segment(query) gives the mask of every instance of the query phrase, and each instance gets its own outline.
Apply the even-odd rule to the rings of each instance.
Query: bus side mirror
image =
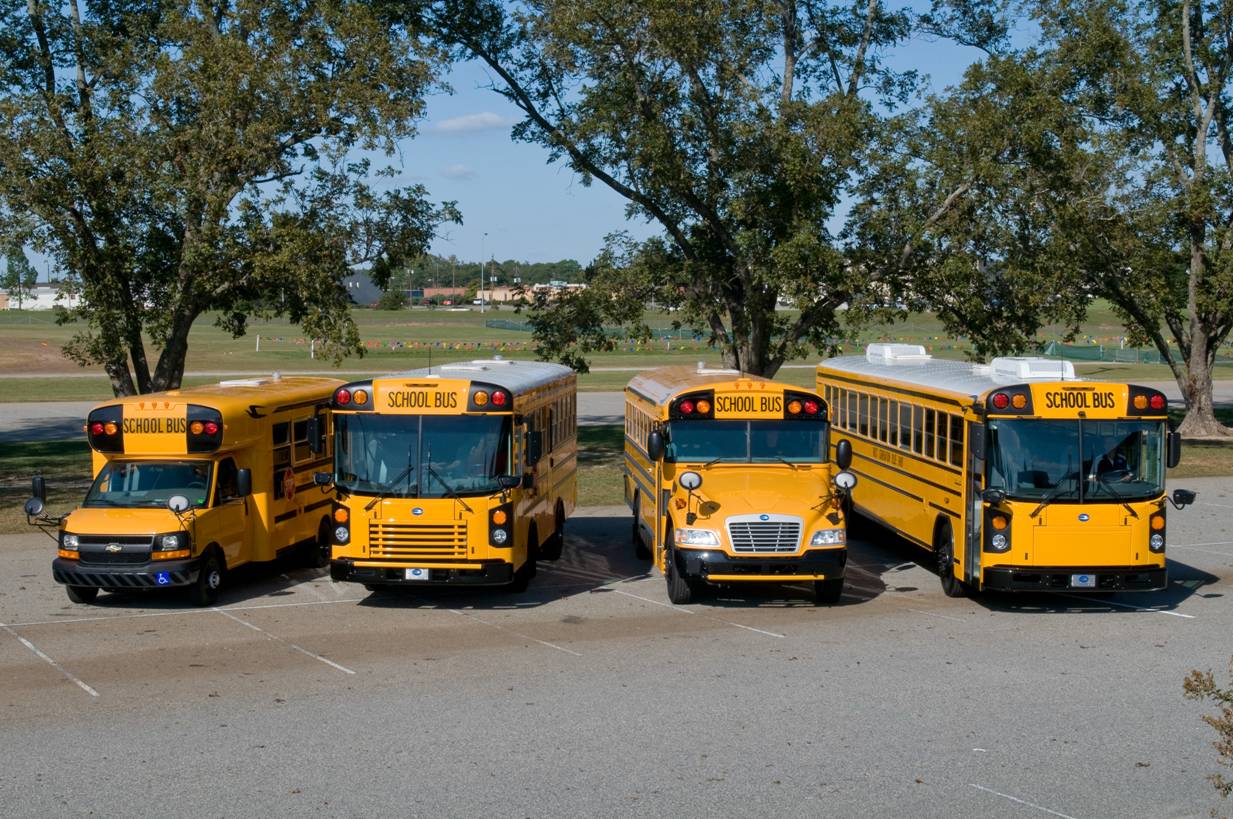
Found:
[[[542,431],[530,431],[527,435],[527,444],[526,461],[529,466],[533,466],[538,463],[542,456],[543,440],[543,435]]]
[[[251,470],[247,468],[239,468],[236,477],[237,497],[247,497],[252,494],[252,477]]]
[[[311,452],[316,455],[320,455],[324,450],[324,430],[321,417],[317,414],[308,419],[307,434],[309,447]]]
[[[666,446],[663,434],[660,430],[652,430],[647,436],[646,450],[649,457],[652,461],[659,461],[664,457]]]
[[[323,487],[330,486],[333,482],[333,474],[329,472],[314,472],[313,477],[313,481],[316,486]]]
[[[511,490],[520,486],[523,480],[520,476],[514,475],[502,475],[497,478],[498,486],[503,490]]]
[[[848,470],[851,464],[853,455],[851,443],[848,439],[841,439],[836,446],[836,463],[840,470]]]
[[[530,473],[526,473],[522,476],[521,483],[521,487],[528,490],[533,488],[535,480],[534,475]]]
[[[167,507],[170,511],[178,516],[187,511],[191,505],[189,499],[183,495],[174,495],[167,499]]]
[[[1181,454],[1181,437],[1179,433],[1175,431],[1170,431],[1167,435],[1167,467],[1171,469],[1177,467],[1180,462]]]
[[[45,509],[45,503],[43,499],[36,497],[32,497],[25,502],[24,509],[25,515],[29,518],[35,518],[42,514]]]
[[[1172,502],[1175,508],[1181,508],[1195,502],[1196,496],[1196,492],[1184,489],[1175,489],[1172,498]]]
[[[44,477],[40,475],[32,477],[32,497],[41,500],[45,506],[46,499],[46,482]]]
[[[981,495],[982,500],[993,505],[1001,505],[1006,499],[1006,494],[1004,490],[995,488],[984,489]]]

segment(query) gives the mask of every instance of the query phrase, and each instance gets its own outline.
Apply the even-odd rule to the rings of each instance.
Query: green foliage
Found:
[[[382,293],[375,305],[376,309],[387,310],[400,310],[407,307],[407,299],[404,290],[391,287]]]
[[[1233,766],[1233,686],[1222,688],[1217,685],[1211,671],[1201,672],[1196,669],[1191,671],[1183,684],[1185,698],[1204,702],[1208,702],[1217,706],[1218,712],[1217,716],[1205,715],[1201,718],[1217,732],[1218,738],[1213,744],[1217,751],[1219,764],[1226,767]],[[1222,774],[1216,773],[1208,777],[1222,798],[1227,798],[1233,791],[1233,780],[1226,779]]]
[[[490,0],[440,0],[432,9],[448,45],[485,62],[496,75],[496,89],[526,113],[513,135],[545,146],[551,161],[563,161],[588,184],[598,180],[626,198],[630,217],[651,220],[664,235],[636,248],[624,242],[600,262],[589,293],[538,307],[558,314],[540,320],[543,353],[574,362],[599,340],[584,322],[600,318],[633,319],[605,301],[625,298],[624,287],[656,292],[662,304],[678,309],[681,321],[708,334],[732,367],[772,375],[784,361],[808,350],[829,351],[840,334],[841,305],[883,309],[895,301],[878,272],[849,265],[825,225],[865,170],[860,150],[884,126],[885,112],[911,100],[919,82],[916,72],[895,70],[887,57],[926,21],[907,10],[889,10],[878,0],[848,4],[819,1],[714,0],[692,3],[596,0],[532,0],[511,4]],[[979,4],[944,4],[946,13],[930,19],[931,30],[981,31],[971,19]],[[630,268],[618,274],[611,267],[616,259]],[[797,311],[776,311],[781,301]]]
[[[340,280],[357,266],[367,266],[380,284],[404,258],[421,254],[439,221],[458,217],[451,205],[432,206],[420,186],[378,192],[368,184],[370,164],[355,151],[391,151],[395,140],[412,134],[440,56],[421,43],[418,30],[386,20],[368,4],[351,0],[218,3],[210,6],[136,1],[117,6],[0,0],[0,78],[7,93],[0,102],[0,231],[24,232],[78,282],[81,307],[64,313],[63,320],[83,320],[86,328],[67,345],[66,353],[82,364],[103,364],[118,394],[171,388],[181,381],[189,327],[204,310],[220,311],[220,326],[239,336],[251,317],[287,316],[323,343],[317,348],[335,359],[361,350]],[[145,337],[161,352],[154,367],[147,358]]]
[[[12,241],[5,254],[5,273],[0,279],[0,286],[7,291],[11,306],[21,310],[25,301],[30,297],[37,282],[37,272],[29,260],[20,241]]]

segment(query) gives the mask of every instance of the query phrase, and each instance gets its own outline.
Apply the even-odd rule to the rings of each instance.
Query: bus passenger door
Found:
[[[982,497],[986,459],[985,444],[986,429],[983,424],[967,422],[967,460],[966,464],[964,537],[965,541],[963,574],[965,582],[978,588],[981,577],[983,502]]]
[[[211,542],[217,542],[224,553],[228,568],[253,559],[249,535],[251,498],[240,497],[238,493],[237,475],[238,471],[234,458],[226,457],[218,464],[213,506],[211,510],[212,525],[208,530]]]

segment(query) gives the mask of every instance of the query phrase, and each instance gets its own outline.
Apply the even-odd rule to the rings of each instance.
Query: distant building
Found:
[[[57,305],[72,309],[78,305],[79,299],[76,295],[62,294],[62,284],[57,282],[36,285],[31,291],[22,294],[20,301],[20,309],[45,311],[53,309]],[[0,309],[19,309],[18,297],[0,288]]]
[[[365,273],[359,273],[348,276],[343,280],[343,284],[349,298],[354,305],[364,307],[372,307],[381,298],[383,291],[373,283],[372,279]]]

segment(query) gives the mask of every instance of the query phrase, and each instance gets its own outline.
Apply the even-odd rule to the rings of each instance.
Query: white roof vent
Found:
[[[440,365],[439,369],[443,371],[458,371],[479,372],[486,371],[488,368],[477,362],[474,362],[469,364],[465,363]]]
[[[923,346],[897,343],[870,343],[866,349],[866,360],[870,363],[889,365],[918,362],[926,362],[931,360],[931,355],[928,354]]]
[[[1059,381],[1076,380],[1073,364],[1069,361],[1032,357],[998,357],[991,362],[992,373],[995,381],[1010,383],[1030,381]]]
[[[256,387],[265,385],[271,383],[271,379],[263,378],[256,378],[252,379],[246,379],[224,380],[219,382],[218,386],[223,388],[238,387]]]
[[[509,366],[513,365],[514,361],[505,359],[500,356],[495,356],[491,359],[472,360],[471,364],[478,365],[482,368],[487,368],[488,365]]]
[[[706,368],[703,361],[698,361],[697,366],[696,373],[706,375],[740,375],[741,371],[737,369],[723,368]]]

